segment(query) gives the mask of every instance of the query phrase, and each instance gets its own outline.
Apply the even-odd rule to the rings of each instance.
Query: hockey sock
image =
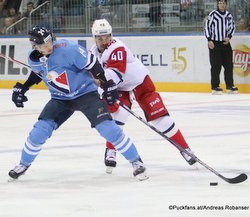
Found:
[[[106,144],[106,148],[111,149],[115,149],[113,145],[109,142],[107,140]]]
[[[26,166],[29,166],[34,160],[41,150],[41,145],[35,145],[30,142],[28,138],[24,145],[21,156],[21,160],[20,163]]]
[[[111,149],[116,149],[114,147],[110,142],[106,141],[106,148]],[[123,129],[124,123],[117,121],[115,121],[116,124],[122,129]]]
[[[132,162],[138,159],[139,159],[139,155],[135,146],[131,139],[125,135],[124,134],[122,130],[115,122],[110,120],[106,120],[96,126],[95,127],[102,137],[103,137],[112,144],[115,148],[117,150],[129,161]]]
[[[188,145],[185,140],[182,134],[178,128],[178,131],[171,137],[170,138],[171,140],[175,142],[183,148],[185,149],[188,148]]]
[[[162,132],[169,138],[173,141],[175,142],[183,148],[185,148],[184,149],[188,147],[188,145],[185,140],[182,134],[171,117],[166,115],[166,116],[161,117],[156,119],[151,122],[154,127],[155,127]]]
[[[124,135],[117,141],[113,143],[116,150],[118,150],[130,163],[135,161],[136,160],[140,158],[135,146],[131,140],[130,138],[125,135]]]
[[[45,142],[51,135],[53,131],[56,127],[57,126],[55,122],[51,120],[40,120],[35,123],[35,124],[33,128],[30,133],[28,138],[24,145],[22,152],[21,159],[20,163],[26,166],[29,166],[34,160],[41,150],[42,146]]]

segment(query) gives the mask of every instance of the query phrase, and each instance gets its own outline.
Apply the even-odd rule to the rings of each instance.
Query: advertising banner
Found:
[[[125,43],[150,71],[150,75],[155,83],[163,84],[160,90],[167,90],[171,85],[175,88],[170,91],[192,91],[192,89],[198,91],[209,91],[210,81],[210,75],[209,52],[207,46],[207,42],[204,36],[121,36],[120,39]],[[31,70],[27,66],[17,63],[19,61],[27,65],[27,56],[31,46],[27,38],[0,38],[0,49],[1,53],[0,60],[0,82],[1,88],[6,87],[4,84],[10,81],[25,80]],[[250,92],[250,61],[250,35],[237,35],[230,41],[233,49],[234,75],[235,84],[244,86],[243,91]],[[67,37],[72,40],[89,48],[94,44],[93,37]],[[222,67],[221,78],[221,83],[224,83],[224,76]],[[186,86],[187,83],[188,89],[178,88]],[[197,88],[197,85],[205,85],[204,87]],[[17,60],[16,62],[11,59]]]

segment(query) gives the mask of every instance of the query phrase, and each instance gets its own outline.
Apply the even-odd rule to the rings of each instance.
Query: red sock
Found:
[[[183,148],[186,149],[184,148],[188,148],[188,145],[185,140],[181,132],[180,131],[179,129],[176,134],[173,136],[169,138],[178,144]]]
[[[107,141],[106,144],[106,148],[113,149],[115,149],[111,143]]]

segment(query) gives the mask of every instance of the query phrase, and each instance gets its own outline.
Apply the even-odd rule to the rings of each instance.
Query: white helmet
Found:
[[[112,34],[112,28],[108,21],[105,19],[97,19],[99,20],[95,20],[92,27],[92,35],[94,36],[105,35]]]

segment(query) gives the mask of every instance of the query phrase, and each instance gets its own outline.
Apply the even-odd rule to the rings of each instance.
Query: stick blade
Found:
[[[236,177],[232,178],[226,178],[226,181],[229,183],[233,184],[237,184],[245,181],[246,179],[247,181],[248,176],[244,173],[241,174]]]

